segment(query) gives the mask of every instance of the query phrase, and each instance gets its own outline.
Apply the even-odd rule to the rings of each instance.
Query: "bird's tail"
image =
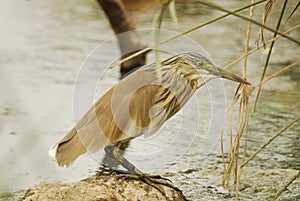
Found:
[[[49,149],[48,155],[55,160],[59,166],[64,166],[69,167],[75,159],[81,155],[86,152],[86,149],[78,135],[77,132],[76,128],[74,127],[68,134],[53,146]]]

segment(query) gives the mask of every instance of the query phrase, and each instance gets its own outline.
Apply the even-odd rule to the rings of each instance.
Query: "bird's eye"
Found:
[[[202,66],[203,65],[203,61],[198,61],[197,64],[198,66]]]

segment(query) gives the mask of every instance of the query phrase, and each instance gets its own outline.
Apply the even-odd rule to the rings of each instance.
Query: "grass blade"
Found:
[[[284,24],[286,24],[288,21],[292,16],[298,8],[300,6],[300,2],[299,0],[297,4],[291,13],[288,17]]]
[[[176,14],[175,0],[171,0],[170,4],[169,5],[169,12],[171,17],[173,21],[173,22],[178,23],[177,12]]]

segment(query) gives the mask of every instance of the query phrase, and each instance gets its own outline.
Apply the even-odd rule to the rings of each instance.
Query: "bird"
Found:
[[[237,82],[242,84],[249,85],[249,82],[235,74],[221,68],[216,65],[204,56],[197,52],[186,52],[171,57],[159,63],[154,63],[143,66],[133,72],[117,83],[101,96],[87,112],[65,136],[50,148],[49,152],[49,156],[56,160],[58,166],[68,167],[81,155],[87,152],[95,152],[103,148],[108,145],[115,145],[113,155],[121,165],[133,174],[144,174],[124,157],[120,153],[120,145],[139,136],[144,135],[151,136],[169,119],[180,110],[193,95],[203,82],[215,78],[222,78]]]

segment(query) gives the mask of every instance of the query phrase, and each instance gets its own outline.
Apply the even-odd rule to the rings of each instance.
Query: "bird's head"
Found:
[[[187,61],[188,66],[193,68],[194,69],[196,73],[195,77],[204,79],[217,78],[217,77],[226,79],[250,85],[250,83],[245,80],[237,75],[218,67],[210,61],[210,60],[198,53],[192,52],[187,53],[181,54],[181,57],[186,61]]]

